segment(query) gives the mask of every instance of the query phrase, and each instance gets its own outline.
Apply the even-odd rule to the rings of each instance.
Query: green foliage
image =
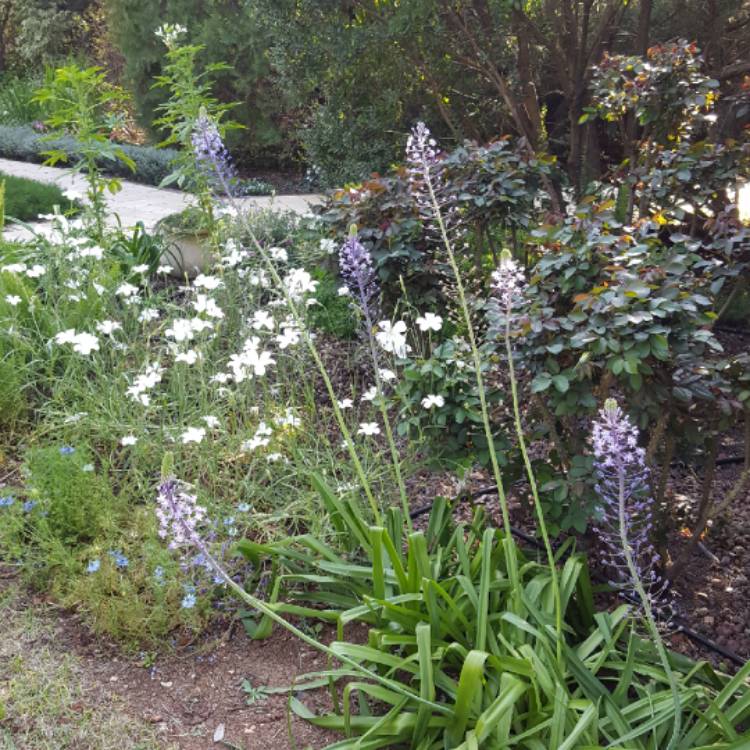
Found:
[[[51,214],[56,205],[65,215],[73,215],[80,211],[80,203],[66,198],[61,189],[57,185],[44,183],[30,179],[7,175],[0,173],[0,178],[5,182],[5,216],[22,221],[36,221],[40,214]]]
[[[197,64],[204,69],[221,62],[221,70],[217,70],[217,95],[223,102],[236,101],[240,103],[233,116],[248,129],[230,134],[230,144],[241,156],[264,157],[272,148],[278,153],[284,146],[279,126],[280,100],[277,89],[270,84],[268,56],[269,40],[256,18],[257,12],[255,4],[219,2],[206,3],[201,0],[143,0],[135,5],[127,0],[106,0],[110,29],[115,42],[125,59],[125,77],[135,94],[135,99],[145,124],[150,127],[157,116],[158,108],[168,97],[166,90],[152,88],[153,80],[165,71],[165,57],[167,50],[154,33],[165,22],[187,24],[187,45],[201,48]]]
[[[121,273],[124,279],[139,280],[145,275],[143,271],[137,274],[133,273],[132,269],[137,266],[147,266],[146,275],[151,276],[155,274],[165,250],[163,239],[157,234],[149,234],[142,222],[138,222],[129,233],[120,227],[110,239],[107,248],[108,253],[119,263]]]
[[[565,639],[559,652],[550,623],[555,615],[549,569],[524,555],[512,539],[487,526],[481,509],[469,525],[454,525],[446,500],[437,498],[424,531],[407,532],[401,512],[391,507],[382,527],[368,525],[354,497],[338,497],[318,476],[313,478],[345,552],[308,535],[265,545],[243,540],[237,547],[254,565],[271,564],[275,573],[269,604],[276,614],[316,618],[337,625],[337,638],[330,650],[376,673],[380,680],[364,679],[346,663],[295,681],[295,692],[327,684],[335,691],[334,712],[318,717],[296,696],[290,700],[294,711],[316,725],[340,731],[348,737],[331,748],[404,746],[468,748],[508,743],[530,749],[621,745],[646,750],[665,747],[672,731],[675,707],[668,679],[650,644],[639,637],[625,605],[596,615],[585,561],[575,554],[567,558],[560,571],[566,624]],[[735,740],[749,712],[744,676],[730,679],[674,653],[669,658],[677,676],[683,732],[675,747],[685,750]],[[520,598],[515,599],[508,580],[511,555],[522,573]],[[272,623],[265,617],[256,627],[254,637],[268,637]],[[366,638],[346,639],[357,626],[366,628]],[[720,710],[726,721],[710,721],[706,713]]]
[[[26,125],[45,119],[45,110],[33,99],[34,93],[41,83],[38,79],[30,77],[5,76],[0,78],[0,122],[4,125]]]
[[[26,491],[30,500],[36,503],[33,516],[36,527],[35,533],[47,541],[47,536],[68,546],[78,545],[97,537],[108,518],[112,517],[114,500],[105,473],[98,473],[91,454],[85,446],[53,446],[34,449],[27,454],[25,464],[28,478]]]
[[[400,296],[403,282],[414,305],[431,307],[444,302],[444,292],[451,287],[450,274],[422,220],[410,192],[408,171],[403,167],[392,169],[385,177],[375,176],[363,182],[333,192],[320,210],[321,221],[343,242],[351,225],[356,225],[359,238],[370,251],[384,286],[385,299],[392,300]],[[441,203],[454,209],[451,219],[458,227],[472,233],[472,248],[460,250],[469,263],[474,262],[480,274],[484,274],[482,259],[489,254],[497,254],[497,234],[509,244],[515,233],[529,226],[534,216],[546,207],[545,195],[541,188],[541,178],[550,172],[550,164],[543,160],[526,158],[510,141],[503,139],[484,147],[467,143],[447,155],[440,163]]]
[[[313,274],[318,283],[316,294],[317,304],[310,308],[308,315],[312,327],[341,339],[355,339],[358,327],[358,322],[346,297],[340,295],[338,291],[341,285],[331,274],[323,270],[319,270]]]
[[[55,70],[54,74],[36,94],[35,99],[50,111],[46,123],[55,130],[72,136],[80,147],[80,158],[72,167],[73,172],[84,172],[89,186],[88,193],[91,214],[98,236],[102,238],[105,209],[104,192],[117,193],[121,183],[115,178],[103,178],[97,164],[102,160],[118,161],[135,172],[135,164],[119,146],[108,137],[117,124],[122,121],[123,113],[120,109],[126,98],[125,92],[109,84],[103,71],[95,66],[84,69],[74,65],[69,65]],[[45,164],[54,165],[60,161],[67,162],[71,157],[65,150],[53,148],[46,153],[48,157]]]

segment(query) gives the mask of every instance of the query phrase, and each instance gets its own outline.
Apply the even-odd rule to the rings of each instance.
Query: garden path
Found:
[[[159,188],[123,180],[121,192],[107,198],[111,214],[109,219],[115,223],[115,215],[119,216],[123,226],[131,226],[141,220],[148,230],[165,216],[181,210],[191,203],[192,195],[175,190]],[[86,182],[83,176],[71,173],[66,169],[50,167],[24,162],[0,159],[0,171],[10,175],[29,178],[43,182],[58,184],[62,189],[72,189],[83,195],[86,190]],[[264,208],[272,207],[303,214],[309,211],[310,207],[322,200],[322,196],[314,194],[302,195],[286,195],[247,197],[240,199],[242,206]],[[7,239],[21,239],[28,235],[28,230],[21,227],[8,225],[4,233]],[[35,224],[35,229],[43,229],[44,223]]]

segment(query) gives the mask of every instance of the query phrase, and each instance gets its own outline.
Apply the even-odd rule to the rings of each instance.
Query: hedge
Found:
[[[60,149],[68,153],[71,162],[77,159],[77,144],[75,139],[67,136],[51,138],[37,132],[30,126],[14,126],[0,125],[0,157],[23,161],[40,163],[45,161],[44,152],[53,149]],[[171,171],[171,163],[178,153],[172,149],[159,149],[149,146],[122,144],[122,150],[136,163],[136,171],[132,172],[123,164],[107,160],[101,163],[102,170],[109,174],[152,185],[158,185]]]

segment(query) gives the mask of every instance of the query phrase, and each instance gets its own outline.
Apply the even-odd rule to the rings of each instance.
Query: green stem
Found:
[[[461,276],[433,186],[428,167],[425,163],[425,182],[432,208],[457,286],[459,300],[471,348],[485,435],[499,500],[505,533],[508,539],[512,539],[509,508],[503,485],[501,472],[493,438],[481,369],[482,365]],[[521,591],[517,560],[513,546],[513,552],[507,556],[508,572],[518,612],[522,612]]]
[[[620,542],[631,579],[642,605],[648,629],[652,638],[661,662],[670,684],[674,705],[675,718],[671,738],[666,750],[673,750],[679,739],[682,717],[680,695],[675,675],[670,665],[668,655],[652,611],[650,599],[643,585],[633,556],[627,532],[625,478],[624,472],[620,472],[618,483],[618,519]]]
[[[562,664],[563,625],[562,606],[558,570],[547,527],[539,495],[535,476],[528,453],[521,420],[517,383],[514,366],[513,353],[510,338],[510,305],[506,311],[505,341],[508,363],[516,431],[518,440],[535,506],[537,521],[546,551],[551,577],[555,609],[557,656],[558,662]]]

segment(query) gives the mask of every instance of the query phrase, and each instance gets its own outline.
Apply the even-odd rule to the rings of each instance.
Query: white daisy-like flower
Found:
[[[337,401],[338,408],[343,410],[353,408],[353,400],[350,398],[345,398]]]
[[[160,317],[160,312],[153,308],[143,308],[139,314],[138,318],[139,322],[150,322],[155,320]]]
[[[214,429],[218,428],[220,424],[220,420],[216,416],[212,415],[206,415],[201,418],[209,429]]]
[[[123,282],[115,291],[115,295],[122,296],[128,298],[135,296],[139,291],[137,287],[127,282]]]
[[[146,273],[149,269],[149,265],[147,264],[138,264],[132,268],[132,271],[137,274],[142,274]]]
[[[96,327],[97,331],[98,331],[104,335],[112,335],[114,331],[123,328],[119,322],[110,320],[104,320],[97,324]]]
[[[265,310],[256,310],[252,318],[251,327],[255,330],[260,330],[264,328],[270,331],[273,331],[275,327],[275,322],[272,316]]]
[[[385,368],[382,368],[378,370],[381,379],[385,382],[390,382],[397,379],[396,373],[389,369]]]
[[[273,453],[269,453],[266,457],[267,462],[272,463],[278,462],[283,459],[283,454],[275,452]]]
[[[420,330],[424,332],[429,331],[440,331],[443,323],[443,318],[440,316],[430,312],[426,312],[424,316],[420,316],[416,318],[416,323]]]
[[[134,434],[129,434],[122,437],[120,441],[120,445],[124,447],[132,446],[136,444],[138,439]]]
[[[286,262],[288,259],[288,254],[286,249],[281,247],[273,247],[268,250],[269,255],[272,259],[279,262]]]
[[[337,292],[338,296],[341,297],[350,296],[351,293],[349,289],[346,285],[345,285],[338,287]]]
[[[0,271],[16,274],[21,274],[25,273],[27,268],[26,264],[22,263],[14,263],[10,264],[7,264],[0,267]]]
[[[99,351],[99,342],[97,337],[91,334],[83,332],[84,333],[77,334],[73,342],[73,350],[77,353],[87,356],[93,351]]]
[[[173,339],[177,342],[182,342],[192,340],[194,337],[194,328],[190,319],[181,318],[177,318],[172,321],[171,326],[165,330],[165,335]]]
[[[15,295],[6,295],[5,300],[10,306],[14,307],[18,305],[22,300],[21,296]]]
[[[405,321],[396,321],[394,324],[389,321],[381,321],[378,325],[380,329],[375,335],[378,344],[387,352],[391,353],[400,358],[406,357],[411,348],[407,343],[405,334],[407,329]]]
[[[206,434],[205,428],[199,427],[190,427],[181,434],[180,438],[183,444],[195,443],[198,444],[202,442]]]
[[[368,436],[372,436],[380,434],[380,428],[377,423],[373,422],[366,423],[360,423],[359,428],[357,434]]]
[[[313,280],[309,272],[301,268],[294,268],[285,276],[282,282],[287,293],[293,301],[301,301],[305,294],[314,293],[318,285],[317,281]]]
[[[170,265],[166,264],[163,265],[159,265],[156,270],[157,275],[158,274],[168,274],[172,272],[174,268]]]
[[[60,344],[64,344],[73,343],[76,337],[76,333],[75,329],[67,329],[57,333],[54,338],[55,343]]]
[[[224,318],[224,313],[215,301],[215,300],[207,295],[198,293],[192,304],[197,313],[203,313],[211,317],[218,319]]]
[[[197,275],[193,281],[193,285],[196,287],[203,288],[207,290],[214,290],[221,286],[223,283],[219,277],[206,275],[202,274]]]
[[[104,249],[99,246],[91,246],[79,250],[78,253],[81,258],[92,258],[96,260],[102,260],[104,253]]]
[[[376,398],[377,394],[377,387],[372,385],[369,389],[362,394],[361,401],[366,402],[371,402]]]
[[[426,409],[431,409],[434,407],[443,407],[445,403],[444,396],[437,394],[430,394],[421,400],[422,407]]]
[[[63,191],[63,196],[68,200],[72,202],[82,199],[82,195],[79,191],[72,188],[68,188]]]
[[[193,349],[186,350],[188,351],[178,353],[175,357],[175,361],[184,363],[188,365],[192,365],[202,358],[199,352]]]
[[[291,346],[294,346],[299,343],[301,335],[300,330],[292,326],[287,326],[282,329],[282,333],[275,338],[276,342],[280,350],[284,350]]]
[[[35,264],[29,268],[25,271],[25,275],[29,278],[38,278],[46,273],[46,269],[43,265]]]

